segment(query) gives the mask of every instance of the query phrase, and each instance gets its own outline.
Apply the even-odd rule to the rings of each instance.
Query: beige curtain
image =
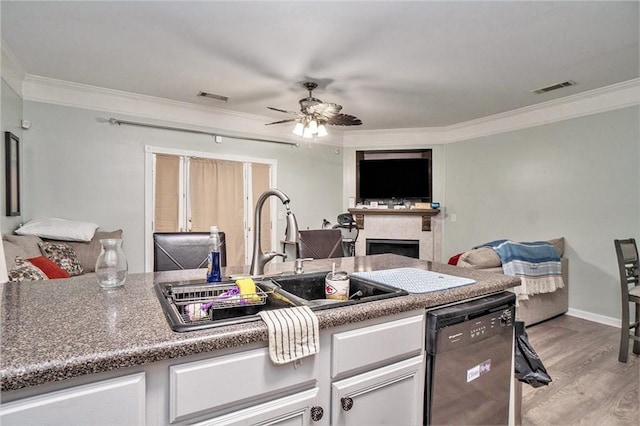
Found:
[[[255,205],[260,195],[265,191],[269,189],[270,183],[270,165],[257,163],[252,163],[252,171],[253,211],[255,211]],[[263,207],[261,218],[261,243],[263,251],[268,251],[271,249],[270,236],[271,223],[270,210],[270,204],[275,199],[271,196],[270,198]]]
[[[154,231],[161,232],[175,232],[180,231],[179,216],[179,203],[180,199],[179,194],[179,179],[180,157],[169,155],[156,154],[155,198],[154,227]]]
[[[211,225],[217,225],[220,231],[225,233],[226,244],[227,266],[244,265],[244,227],[243,200],[244,194],[243,163],[239,162],[197,158],[190,158],[190,169],[191,231],[209,231]]]

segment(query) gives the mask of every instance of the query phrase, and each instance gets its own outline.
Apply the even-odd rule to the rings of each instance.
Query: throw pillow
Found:
[[[31,263],[45,273],[49,279],[66,278],[70,277],[69,273],[63,269],[54,262],[44,256],[37,257],[26,259]]]
[[[8,276],[10,282],[37,281],[43,280],[47,280],[46,274],[27,260],[20,257],[16,257],[15,262],[15,267],[9,271]]]
[[[33,220],[24,225],[16,230],[15,233],[21,235],[36,235],[42,238],[67,241],[82,241],[86,242],[90,241],[99,225],[94,223],[53,218]]]
[[[39,244],[42,254],[60,266],[60,267],[68,272],[70,276],[79,275],[83,273],[83,268],[74,250],[69,245],[62,243],[41,242]]]

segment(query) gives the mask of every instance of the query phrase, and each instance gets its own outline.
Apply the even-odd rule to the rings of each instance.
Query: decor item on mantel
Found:
[[[422,216],[422,231],[431,231],[431,217],[438,215],[441,211],[438,209],[386,209],[375,208],[371,209],[361,208],[347,209],[355,218],[357,227],[361,230],[365,228],[364,218],[365,214],[370,215],[403,215]]]
[[[102,251],[96,262],[95,272],[97,281],[100,287],[107,289],[119,287],[124,285],[127,277],[128,265],[122,247],[122,239],[108,238],[110,239],[101,239]]]
[[[328,135],[325,125],[331,125],[350,126],[361,125],[362,121],[356,117],[351,115],[340,113],[342,106],[334,103],[325,103],[321,100],[312,96],[312,91],[318,87],[318,84],[314,82],[304,82],[303,85],[309,92],[309,96],[299,100],[300,108],[300,112],[283,110],[278,108],[268,107],[266,108],[276,111],[296,115],[296,118],[282,120],[266,124],[267,125],[279,124],[291,122],[296,122],[293,133],[304,138],[322,137]]]

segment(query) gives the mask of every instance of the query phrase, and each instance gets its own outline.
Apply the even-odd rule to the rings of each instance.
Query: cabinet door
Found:
[[[424,355],[410,359],[333,383],[331,401],[331,425],[371,426],[376,425],[422,425],[424,378]]]
[[[16,425],[22,426],[29,425],[56,425],[67,426],[76,425],[80,426],[89,425],[145,425],[145,376],[143,372],[132,375],[98,382],[49,393],[4,404],[0,408],[0,422],[3,426]]]
[[[315,388],[310,390],[302,392],[238,411],[212,419],[198,423],[192,426],[251,425],[305,426],[323,424],[324,416],[316,421],[312,420],[311,410],[316,403],[319,389]]]

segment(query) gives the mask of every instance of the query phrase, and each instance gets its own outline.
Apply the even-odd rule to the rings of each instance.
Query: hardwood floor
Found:
[[[564,315],[526,329],[531,344],[539,356],[553,380],[548,386],[536,388],[523,384],[522,425],[640,425],[640,357],[629,350],[629,358],[626,364],[618,362],[619,341],[620,329]]]

